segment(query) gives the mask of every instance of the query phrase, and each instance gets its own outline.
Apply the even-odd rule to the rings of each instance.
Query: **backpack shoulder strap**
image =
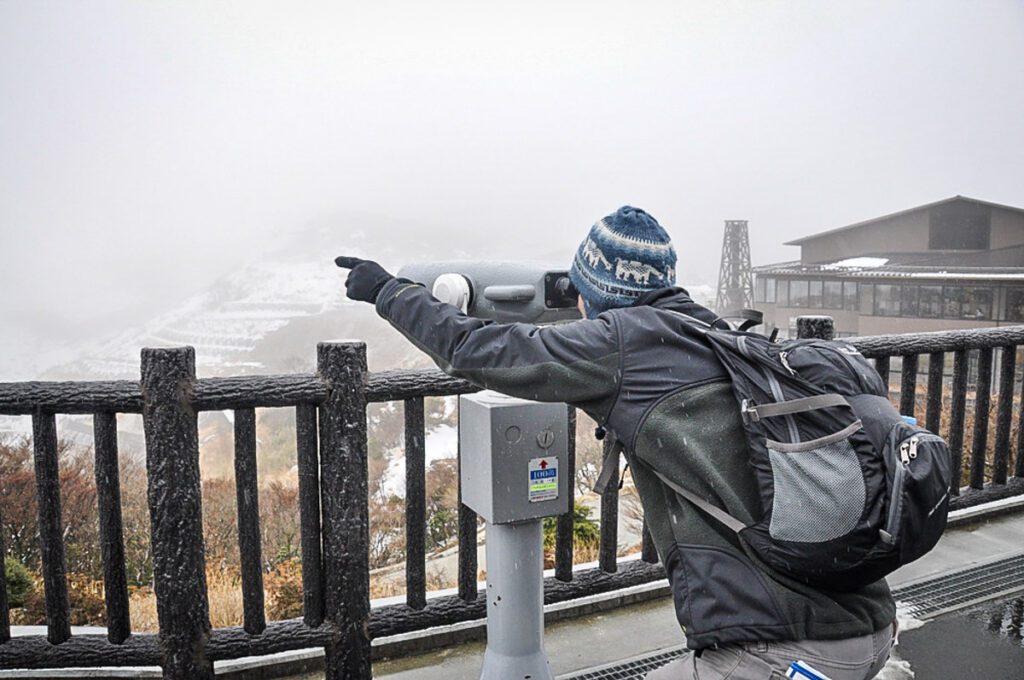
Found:
[[[604,458],[599,476],[593,487],[593,491],[599,495],[603,495],[614,473],[618,471],[619,459],[624,447],[620,440],[616,440],[608,450]]]
[[[662,482],[674,491],[685,498],[694,505],[707,514],[737,534],[747,526],[742,522],[718,507],[713,505],[704,499],[690,491],[685,489],[668,478],[657,470],[653,470]]]
[[[724,312],[720,318],[727,320],[731,319],[737,321],[736,330],[745,332],[757,325],[763,324],[764,317],[763,312],[755,309],[743,308]]]

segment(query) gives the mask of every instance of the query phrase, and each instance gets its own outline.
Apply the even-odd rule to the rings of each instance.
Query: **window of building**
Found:
[[[791,280],[789,294],[791,307],[809,307],[809,281],[802,279]]]
[[[901,315],[907,317],[915,317],[919,316],[918,292],[919,290],[918,286],[910,285],[902,285],[900,297],[901,305]]]
[[[843,309],[843,283],[840,281],[825,281],[823,284],[823,306],[828,309]]]
[[[959,318],[960,314],[962,295],[962,288],[953,286],[946,286],[943,290],[943,316],[947,318]]]
[[[1024,322],[1024,288],[1009,288],[1006,294],[1006,320],[1020,322]]]
[[[851,281],[845,281],[843,284],[843,309],[851,311],[856,311],[858,308],[858,283]]]
[[[950,203],[934,207],[929,212],[929,248],[935,250],[985,250],[990,247],[991,207],[962,201],[955,201]]]
[[[900,291],[900,286],[887,284],[875,284],[874,313],[877,316],[899,316],[901,304]]]
[[[768,277],[757,276],[755,280],[754,291],[754,298],[755,302],[772,303],[775,301],[776,285],[775,279]]]
[[[822,281],[809,281],[809,307],[821,308],[823,301],[823,285]]]
[[[873,284],[860,284],[859,289],[859,294],[860,314],[865,315],[871,315],[874,313],[873,300],[874,288]]]
[[[992,318],[992,307],[993,291],[989,288],[972,287],[963,289],[963,294],[961,312],[962,318],[977,319],[988,319]]]
[[[776,280],[776,301],[778,306],[785,307],[789,306],[789,280]]]
[[[926,318],[938,318],[942,316],[943,310],[943,291],[941,286],[919,286],[919,307],[918,312],[919,316]]]

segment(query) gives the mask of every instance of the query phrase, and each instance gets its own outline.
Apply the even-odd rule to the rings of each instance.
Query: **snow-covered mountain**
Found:
[[[367,342],[370,370],[430,366],[429,360],[375,314],[372,306],[347,300],[342,290],[346,272],[333,266],[333,255],[343,253],[376,258],[393,271],[409,260],[495,259],[487,247],[469,245],[467,250],[445,248],[450,238],[429,238],[430,229],[406,230],[415,237],[388,240],[386,230],[371,227],[364,231],[349,231],[339,240],[337,229],[324,227],[310,228],[273,256],[240,266],[201,291],[141,324],[114,331],[111,335],[79,346],[48,344],[25,329],[14,335],[10,328],[0,340],[9,345],[6,366],[17,366],[18,379],[81,380],[138,379],[141,348],[192,345],[196,351],[197,372],[200,377],[251,374],[314,372],[317,342],[338,339],[357,339]],[[0,432],[25,434],[30,428],[29,418],[0,418]],[[66,419],[64,430],[87,438],[91,431],[91,418]],[[688,288],[697,301],[706,303],[714,291],[710,286],[696,285]],[[558,260],[554,253],[534,253],[535,259]]]
[[[369,306],[347,301],[342,294],[343,274],[328,261],[284,261],[249,263],[216,282],[206,291],[187,299],[178,307],[153,319],[140,328],[129,329],[87,347],[73,360],[56,366],[46,372],[45,377],[61,379],[95,379],[138,378],[140,348],[192,345],[196,350],[197,372],[204,376],[310,370],[315,360],[315,342],[344,335],[372,341],[386,329],[376,318]],[[303,333],[287,332],[289,326],[304,328]]]

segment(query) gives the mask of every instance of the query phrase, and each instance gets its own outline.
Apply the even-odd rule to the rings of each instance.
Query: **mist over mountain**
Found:
[[[465,230],[442,224],[412,224],[379,216],[355,214],[320,221],[281,236],[280,243],[256,260],[236,263],[231,270],[209,281],[201,290],[127,317],[122,323],[110,324],[92,337],[77,338],[41,323],[19,325],[0,334],[0,380],[46,379],[51,380],[138,379],[141,348],[191,345],[196,348],[197,371],[200,376],[313,372],[317,342],[335,339],[359,339],[367,342],[370,370],[429,365],[427,358],[377,316],[372,306],[346,300],[343,285],[347,271],[336,268],[332,259],[340,253],[375,259],[394,272],[407,263],[437,260],[526,260],[546,262],[553,267],[567,267],[574,252],[560,243],[496,239],[484,229]],[[690,291],[699,299],[710,297],[711,287],[699,284]],[[160,300],[173,299],[175,290],[162,292]],[[567,232],[585,234],[585,226]]]
[[[497,239],[484,228],[469,231],[440,223],[414,223],[366,214],[352,214],[319,221],[280,236],[281,241],[256,260],[236,263],[231,270],[207,282],[202,289],[130,316],[119,324],[110,324],[92,337],[75,338],[41,323],[8,327],[0,336],[0,380],[46,379],[51,380],[138,379],[141,348],[191,345],[196,348],[197,372],[201,376],[306,372],[314,371],[316,343],[334,339],[359,339],[367,342],[370,370],[429,365],[427,358],[377,316],[372,306],[346,300],[343,283],[347,272],[334,266],[333,259],[338,253],[376,259],[392,272],[409,263],[436,260],[526,260],[546,262],[553,267],[567,267],[574,252],[556,240],[545,243],[511,238]],[[699,281],[690,291],[701,302],[713,295],[711,286]],[[583,235],[586,228],[566,229],[567,234]],[[173,299],[175,290],[162,292],[160,300]]]

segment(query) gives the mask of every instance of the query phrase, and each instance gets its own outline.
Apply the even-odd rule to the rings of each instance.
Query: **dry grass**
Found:
[[[391,574],[379,576],[375,574],[371,574],[370,581],[370,599],[376,599],[396,596],[405,593],[404,572],[401,572],[397,577]]]
[[[961,485],[969,483],[971,462],[973,456],[976,413],[973,407],[977,394],[972,390],[967,390],[964,416],[963,441],[963,453],[961,469]],[[990,399],[986,437],[984,442],[985,458],[985,482],[991,481],[991,475],[994,463],[999,394],[993,393]],[[1021,411],[1021,402],[1018,392],[1019,386],[1014,389],[1013,404],[1008,442],[1010,447],[1007,453],[1009,475],[1013,474],[1015,462]],[[947,387],[943,389],[941,415],[941,422],[938,433],[949,442],[951,433],[952,407],[952,389]],[[924,426],[926,422],[927,388],[919,382],[916,389],[914,414],[920,425]],[[899,390],[890,393],[890,397],[894,404],[899,404]]]
[[[207,582],[211,624],[215,628],[243,625],[243,607],[240,578],[229,571],[211,567],[207,572]],[[155,632],[159,629],[155,594],[149,586],[134,589],[130,596],[129,608],[133,632]]]
[[[598,560],[600,551],[598,545],[592,544],[574,546],[573,564],[584,564],[594,562]]]
[[[155,594],[149,586],[134,589],[130,594],[129,605],[132,632],[158,632],[158,619]]]

